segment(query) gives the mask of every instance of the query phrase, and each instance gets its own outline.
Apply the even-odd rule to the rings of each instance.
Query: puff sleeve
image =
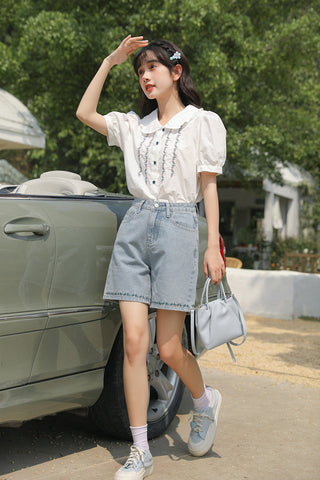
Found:
[[[139,116],[135,112],[131,111],[127,113],[116,112],[111,112],[104,116],[106,123],[108,134],[107,138],[109,146],[118,146],[123,150],[125,146],[125,143],[134,131],[137,125],[139,120]]]
[[[203,113],[200,117],[199,122],[199,155],[197,165],[197,172],[211,172],[221,174],[226,158],[226,130],[221,119],[216,113],[208,111],[203,111]]]

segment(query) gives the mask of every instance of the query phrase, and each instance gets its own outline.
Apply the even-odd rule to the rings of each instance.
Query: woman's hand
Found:
[[[211,282],[209,283],[219,284],[225,274],[225,265],[222,257],[220,251],[219,247],[207,247],[204,257],[204,272],[207,279],[210,274],[211,278]]]
[[[129,34],[120,44],[107,58],[111,63],[113,65],[119,64],[124,62],[136,49],[147,46],[148,44],[148,40],[143,40],[143,36],[133,37]]]

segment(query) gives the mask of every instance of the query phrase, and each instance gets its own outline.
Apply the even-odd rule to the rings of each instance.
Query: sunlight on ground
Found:
[[[206,368],[211,367],[241,375],[260,375],[274,378],[280,381],[288,381],[295,384],[308,385],[314,387],[320,387],[320,322],[297,319],[293,320],[279,320],[250,316],[246,316],[246,322],[248,333],[246,342],[241,346],[233,348],[237,363],[233,363],[225,344],[206,353],[199,361],[200,365]]]

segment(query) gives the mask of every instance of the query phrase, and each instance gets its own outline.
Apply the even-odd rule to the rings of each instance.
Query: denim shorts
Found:
[[[103,298],[107,300],[121,300],[141,302],[149,305],[154,308],[171,310],[188,311],[194,306],[195,301],[198,270],[198,222],[195,205],[183,203],[168,203],[136,199],[126,213],[119,228],[109,267]]]

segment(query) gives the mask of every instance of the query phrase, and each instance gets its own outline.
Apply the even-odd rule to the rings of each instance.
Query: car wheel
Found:
[[[147,367],[149,386],[149,400],[147,416],[148,428],[148,438],[150,439],[160,435],[165,431],[175,416],[181,402],[184,386],[177,374],[160,359],[156,343],[156,313],[149,315],[149,348],[147,356]],[[104,388],[98,401],[89,410],[89,420],[97,430],[115,438],[123,440],[131,440],[131,435],[125,401],[123,385],[123,374],[122,370],[123,360],[123,340],[122,329],[120,329],[107,364],[105,370]],[[187,335],[184,329],[183,336],[183,345],[187,347]]]

